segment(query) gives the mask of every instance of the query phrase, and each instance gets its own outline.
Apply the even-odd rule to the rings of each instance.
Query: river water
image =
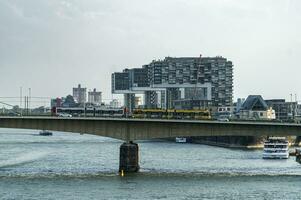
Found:
[[[140,161],[141,171],[136,174],[126,174],[124,178],[117,174],[119,163],[119,147],[122,142],[113,139],[95,136],[56,132],[50,137],[38,136],[38,131],[28,130],[0,129],[0,199],[110,199],[114,200],[125,199],[258,199],[301,199],[301,165],[295,162],[294,156],[287,160],[262,160],[261,155],[261,150],[235,150],[196,144],[180,144],[163,141],[142,141],[138,142],[140,149]]]

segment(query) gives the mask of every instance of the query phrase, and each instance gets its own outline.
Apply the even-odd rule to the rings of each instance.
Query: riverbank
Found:
[[[229,148],[246,149],[263,149],[264,143],[266,137],[245,136],[222,136],[214,137],[216,136],[213,136],[209,137],[191,137],[187,140],[191,143],[197,144],[201,144],[219,147]],[[290,147],[293,147],[300,146],[295,144],[296,137],[288,137]]]
[[[246,149],[261,149],[263,148],[263,144],[251,145],[246,145],[232,144],[219,142],[215,142],[203,140],[194,140],[190,143],[196,144],[200,144],[212,146],[228,148]]]

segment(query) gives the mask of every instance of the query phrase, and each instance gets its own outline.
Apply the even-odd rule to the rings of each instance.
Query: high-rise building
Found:
[[[206,104],[217,107],[224,106],[232,106],[233,88],[233,67],[232,62],[222,57],[201,57],[181,57],[179,58],[167,57],[163,60],[152,61],[151,63],[140,68],[128,69],[123,70],[123,72],[117,72],[112,74],[112,93],[121,94],[130,94],[141,93],[145,94],[146,107],[155,107],[160,104],[162,108],[174,108],[174,102],[178,100],[197,100],[206,102]]]
[[[78,83],[78,87],[77,88],[73,88],[73,97],[76,102],[82,104],[82,103],[86,103],[86,95],[87,91],[86,93],[87,89],[86,88],[82,88],[80,83],[79,85]]]
[[[93,104],[100,105],[101,105],[102,99],[102,92],[98,91],[97,92],[95,87],[93,90],[94,91],[89,91],[88,94],[88,102]]]

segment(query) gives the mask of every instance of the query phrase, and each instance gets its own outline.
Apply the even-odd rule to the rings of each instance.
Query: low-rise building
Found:
[[[274,111],[272,108],[273,107],[269,107],[262,97],[263,96],[257,95],[250,95],[245,101],[242,106],[239,112],[239,118],[245,120],[272,120],[276,119],[275,109]]]
[[[286,102],[285,99],[272,99],[270,100],[265,100],[265,101],[269,107],[272,107],[275,111],[277,120],[285,121],[289,121],[294,120],[297,115],[297,103],[295,102]]]
[[[296,115],[295,120],[299,123],[301,123],[301,105],[299,104],[297,104]]]
[[[61,103],[61,107],[69,107],[67,108],[74,107],[78,107],[79,105],[79,103],[76,103],[73,97],[74,96],[68,95],[67,94],[66,98],[62,98],[63,100],[62,105]]]
[[[117,99],[113,99],[111,102],[110,100],[109,107],[114,108],[120,108],[121,106],[121,102]]]

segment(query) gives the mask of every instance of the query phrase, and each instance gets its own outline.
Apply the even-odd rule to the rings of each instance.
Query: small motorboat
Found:
[[[51,131],[43,130],[39,132],[39,135],[42,136],[52,136],[53,135]]]
[[[176,137],[176,143],[186,143],[187,141],[187,139],[183,137]]]

